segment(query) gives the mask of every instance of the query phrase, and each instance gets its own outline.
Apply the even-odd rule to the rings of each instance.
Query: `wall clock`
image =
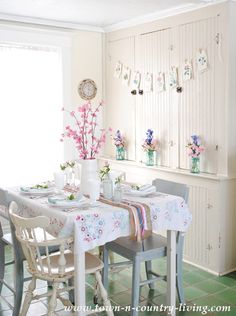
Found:
[[[94,81],[90,79],[86,79],[82,81],[81,81],[78,88],[78,92],[81,98],[85,100],[89,100],[93,99],[96,95],[97,91],[97,87]]]

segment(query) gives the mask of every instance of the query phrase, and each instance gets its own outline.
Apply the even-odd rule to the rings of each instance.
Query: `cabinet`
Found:
[[[193,220],[185,239],[185,244],[184,257],[186,261],[193,262],[200,266],[207,268],[212,271],[219,271],[219,255],[221,239],[220,241],[221,229],[219,223],[219,204],[217,200],[218,182],[215,183],[213,188],[203,187],[199,185],[190,185],[189,205],[193,218]]]
[[[126,172],[128,180],[142,183],[150,182],[156,177],[187,184],[190,188],[189,208],[193,215],[193,222],[186,236],[184,259],[219,275],[236,269],[236,249],[234,243],[236,236],[236,128],[235,122],[236,112],[236,58],[236,39],[235,35],[236,23],[236,2],[228,2],[210,6],[197,10],[155,21],[138,26],[112,32],[106,35],[106,100],[108,105],[105,120],[106,127],[113,123],[116,128],[120,128],[126,135],[128,142],[129,161],[117,162],[112,159],[110,161],[114,168]],[[117,61],[121,61],[125,65],[144,74],[148,72],[153,73],[154,91],[150,93],[131,95],[131,87],[124,87],[121,81],[113,77],[114,68]],[[199,134],[207,151],[201,156],[201,175],[193,175],[189,173],[189,158],[185,147],[192,134]],[[158,166],[146,168],[141,162],[145,159],[141,147],[147,128],[152,128],[160,142]],[[183,89],[181,94],[168,87],[168,76],[171,66],[178,66],[179,84]],[[208,58],[208,70],[202,73],[198,72],[196,65],[196,54],[199,49],[206,50]],[[182,66],[186,59],[192,60],[194,80],[182,82]],[[155,92],[155,80],[158,72],[164,72],[166,76],[166,91],[159,93]],[[109,142],[104,153],[107,157],[114,157],[114,148]]]
[[[107,41],[107,67],[106,94],[108,106],[105,122],[109,120],[114,127],[122,129],[127,135],[129,160],[144,161],[145,157],[141,147],[142,142],[145,137],[145,131],[149,128],[153,129],[159,141],[158,165],[173,168],[189,169],[189,159],[186,146],[192,134],[200,135],[203,144],[207,149],[201,157],[201,171],[212,174],[220,173],[227,168],[227,161],[219,159],[219,150],[225,153],[227,149],[225,142],[228,130],[219,128],[219,124],[224,127],[222,120],[225,114],[225,108],[221,106],[226,97],[226,92],[222,88],[225,84],[225,44],[220,14],[215,14],[206,18],[200,18],[191,22],[184,23],[164,29],[147,32],[129,37]],[[114,78],[113,74],[116,61],[121,61],[124,66],[128,66],[133,73],[136,69],[142,73],[141,88],[143,88],[143,78],[146,73],[153,73],[153,91],[139,95],[131,95],[132,86],[128,87],[122,85],[122,80]],[[196,60],[197,54],[201,49],[206,50],[208,61],[208,69],[202,73],[198,72]],[[183,88],[181,93],[177,93],[176,88],[169,88],[169,73],[172,66],[178,67],[178,85]],[[183,82],[183,65],[186,60],[192,62],[193,72],[193,79]],[[165,91],[158,93],[156,89],[156,81],[158,72],[163,72],[165,76]],[[106,153],[115,155],[111,144],[106,149]],[[224,167],[218,165],[223,163]],[[121,119],[125,115],[125,120]]]
[[[191,135],[196,134],[201,136],[202,141],[206,148],[206,151],[201,160],[201,171],[216,174],[217,172],[217,161],[219,141],[217,135],[217,124],[218,92],[216,89],[216,79],[219,74],[220,55],[219,46],[219,29],[218,22],[219,16],[209,18],[205,19],[167,29],[140,35],[138,39],[139,43],[139,51],[137,63],[137,67],[144,74],[148,72],[153,74],[153,92],[147,93],[142,96],[136,98],[137,107],[136,126],[136,143],[138,144],[142,142],[144,131],[148,128],[153,128],[160,142],[159,161],[159,165],[176,168],[189,169],[189,158],[187,152],[186,147]],[[198,72],[196,61],[196,55],[200,48],[206,50],[208,58],[208,70],[202,73]],[[179,84],[182,88],[182,93],[177,93],[176,88],[172,89],[169,86],[169,80],[168,76],[170,69],[174,66],[178,68],[178,77]],[[185,60],[191,61],[193,68],[193,79],[183,83],[183,73],[182,68]],[[155,83],[158,72],[164,72],[166,89],[160,93],[155,91]],[[137,146],[137,157],[138,161],[142,160],[142,153]]]
[[[100,164],[103,165],[105,160],[108,161],[112,169],[121,170],[126,174],[126,180],[130,182],[143,183],[151,183],[153,179],[158,178],[186,184],[190,187],[189,201],[188,205],[193,217],[192,222],[185,236],[184,255],[184,260],[215,274],[221,275],[236,269],[236,250],[234,241],[236,237],[236,216],[235,212],[236,200],[236,180],[224,178],[212,175],[194,175],[181,171],[171,171],[167,168],[159,167],[146,167],[139,163],[128,161],[117,161],[106,157],[100,159]]]

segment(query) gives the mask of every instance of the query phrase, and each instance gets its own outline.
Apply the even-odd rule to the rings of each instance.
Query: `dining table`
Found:
[[[85,270],[85,252],[90,251],[97,247],[121,237],[130,236],[131,232],[130,218],[131,214],[124,205],[132,205],[132,203],[143,203],[148,206],[149,211],[149,219],[153,231],[167,231],[167,306],[169,306],[168,314],[172,316],[176,316],[176,232],[179,231],[185,233],[191,222],[192,216],[183,198],[158,192],[153,193],[146,196],[133,196],[128,194],[123,196],[122,203],[113,203],[101,198],[95,203],[90,203],[89,199],[84,198],[84,202],[76,207],[70,208],[50,204],[48,195],[35,195],[26,194],[18,187],[12,187],[8,189],[8,197],[10,201],[15,201],[19,207],[19,215],[26,217],[33,217],[43,215],[50,218],[50,224],[47,231],[55,237],[64,237],[74,235],[74,254],[75,276],[74,280],[75,292],[75,305],[77,308],[74,315],[81,316],[86,315],[86,293]]]

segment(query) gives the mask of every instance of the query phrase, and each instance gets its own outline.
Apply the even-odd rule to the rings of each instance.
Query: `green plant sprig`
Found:
[[[67,198],[67,200],[74,200],[75,198],[76,197],[72,194],[70,194]]]
[[[60,168],[63,172],[67,167],[73,168],[75,165],[75,161],[68,161],[62,164],[60,164]]]
[[[122,180],[122,178],[123,177],[119,176],[115,179],[115,185],[120,184]]]
[[[44,184],[46,185],[40,184],[38,184],[30,188],[33,189],[44,189],[48,188],[48,185]]]
[[[110,167],[108,163],[107,165],[106,165],[102,168],[99,170],[99,176],[102,182],[103,179],[104,181],[105,176],[109,174],[110,170]]]

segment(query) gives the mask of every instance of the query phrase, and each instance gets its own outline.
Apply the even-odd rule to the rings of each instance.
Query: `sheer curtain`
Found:
[[[7,186],[29,184],[52,179],[53,171],[58,168],[63,159],[63,145],[59,142],[63,127],[63,119],[61,110],[63,93],[62,92],[62,71],[61,54],[59,49],[43,47],[14,45],[0,45],[0,186]]]

